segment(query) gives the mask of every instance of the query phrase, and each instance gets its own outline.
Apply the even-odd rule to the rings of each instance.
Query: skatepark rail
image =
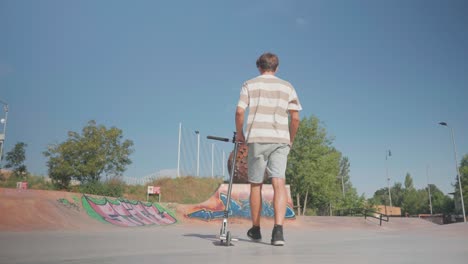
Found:
[[[364,216],[365,220],[368,217],[374,218],[379,220],[380,222],[380,226],[382,225],[382,221],[389,222],[389,216],[383,213],[381,213],[375,210],[364,208],[349,208],[347,209],[343,209],[335,211],[335,216]]]

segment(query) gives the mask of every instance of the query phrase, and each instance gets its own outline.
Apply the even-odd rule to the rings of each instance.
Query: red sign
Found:
[[[20,189],[28,189],[28,182],[17,182],[17,188]]]
[[[150,194],[160,194],[160,187],[158,186],[148,186],[148,188],[147,193]]]
[[[160,187],[159,186],[155,186],[153,189],[153,194],[160,194]]]

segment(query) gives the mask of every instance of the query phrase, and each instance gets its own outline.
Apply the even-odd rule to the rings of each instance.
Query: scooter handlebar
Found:
[[[207,139],[216,140],[221,141],[228,142],[231,140],[228,138],[226,138],[214,136],[207,136]]]

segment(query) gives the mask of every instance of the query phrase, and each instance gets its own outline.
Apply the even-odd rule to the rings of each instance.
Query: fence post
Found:
[[[179,123],[179,130],[178,147],[178,152],[177,169],[177,177],[181,176],[180,175],[180,162],[181,146],[181,135],[182,123]]]
[[[199,131],[195,131],[195,132],[197,136],[197,172],[196,176],[199,176],[199,172],[200,172],[199,168],[200,164],[200,133]]]
[[[222,170],[223,180],[225,177],[225,163],[226,165],[225,158],[225,153],[223,149],[222,155],[223,153],[222,160]]]
[[[214,175],[214,143],[212,143],[212,157],[211,155],[212,161],[211,165],[212,169],[211,172],[211,176],[213,179]]]

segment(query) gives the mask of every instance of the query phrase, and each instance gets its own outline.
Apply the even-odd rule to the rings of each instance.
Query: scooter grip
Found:
[[[217,140],[220,141],[228,142],[231,140],[228,138],[226,138],[214,136],[207,136],[207,139]]]

